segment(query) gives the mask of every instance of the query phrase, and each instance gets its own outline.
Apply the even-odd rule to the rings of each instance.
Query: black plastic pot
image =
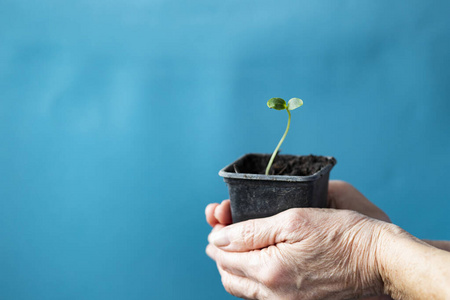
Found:
[[[331,170],[336,163],[335,159],[331,157],[326,157],[328,163],[321,169],[312,175],[308,176],[294,176],[253,174],[241,173],[236,172],[236,166],[240,166],[251,160],[259,157],[269,161],[270,154],[246,154],[231,164],[220,170],[219,175],[223,177],[225,182],[228,186],[231,203],[231,210],[233,223],[256,218],[261,218],[271,216],[291,208],[304,207],[315,207],[324,208],[327,204],[327,199],[329,175]]]

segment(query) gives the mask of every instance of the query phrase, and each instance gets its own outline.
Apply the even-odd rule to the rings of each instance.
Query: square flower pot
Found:
[[[291,208],[306,207],[326,208],[327,204],[329,173],[336,163],[336,158],[311,155],[307,156],[277,155],[272,169],[278,169],[281,174],[275,175],[264,175],[264,170],[270,158],[271,154],[246,154],[220,171],[219,175],[223,177],[228,187],[231,204],[231,210],[233,223],[251,219],[271,216]],[[284,169],[290,171],[289,175],[283,175]],[[290,175],[306,173],[308,175]]]

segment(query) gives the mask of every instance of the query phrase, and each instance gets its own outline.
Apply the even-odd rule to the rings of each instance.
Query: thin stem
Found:
[[[271,157],[266,169],[265,174],[265,175],[269,175],[269,172],[275,158],[281,145],[283,142],[289,130],[291,118],[291,114],[289,110],[289,109],[286,108],[287,111],[289,116],[287,126],[284,134],[278,144],[276,148]]]

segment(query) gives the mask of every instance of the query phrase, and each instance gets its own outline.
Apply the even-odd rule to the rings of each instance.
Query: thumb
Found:
[[[222,250],[234,252],[243,252],[265,248],[271,245],[273,245],[287,241],[292,230],[293,226],[292,217],[293,213],[289,211],[285,211],[274,216],[265,218],[253,219],[233,224],[225,227],[210,234],[209,238],[209,242]],[[291,226],[285,226],[289,224]]]

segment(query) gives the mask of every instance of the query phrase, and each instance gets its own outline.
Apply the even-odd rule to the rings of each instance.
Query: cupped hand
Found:
[[[328,206],[331,208],[344,209],[356,211],[372,218],[378,219],[383,221],[390,222],[389,217],[380,209],[372,203],[350,184],[342,181],[330,181],[328,193]],[[221,204],[215,203],[208,205],[205,212],[207,221],[214,229],[212,230],[212,234],[219,231],[227,225],[231,224],[232,220],[231,217],[230,204],[230,200],[224,200]],[[239,275],[235,275],[224,270],[218,262],[218,268],[224,282],[224,286],[227,288],[227,282]],[[212,258],[217,257],[222,250],[212,245],[208,245],[207,251]],[[388,296],[379,295],[372,298],[364,298],[367,300],[372,299],[370,300],[392,299]],[[262,253],[266,253],[266,259],[271,260],[267,254],[274,250],[267,250],[261,249]],[[241,293],[238,288],[233,291],[235,295],[239,295]],[[247,282],[244,276],[240,276],[239,280],[242,282]],[[272,245],[265,248],[269,249],[275,247]],[[254,286],[258,286],[254,283],[250,284]]]
[[[372,219],[355,212],[346,210],[300,208],[289,210],[268,218],[250,220],[215,229],[210,235],[206,252],[217,264],[224,286],[228,292],[236,296],[248,299],[343,299],[382,294],[383,286],[377,263],[377,250],[379,237],[383,234],[383,228],[387,223]]]

